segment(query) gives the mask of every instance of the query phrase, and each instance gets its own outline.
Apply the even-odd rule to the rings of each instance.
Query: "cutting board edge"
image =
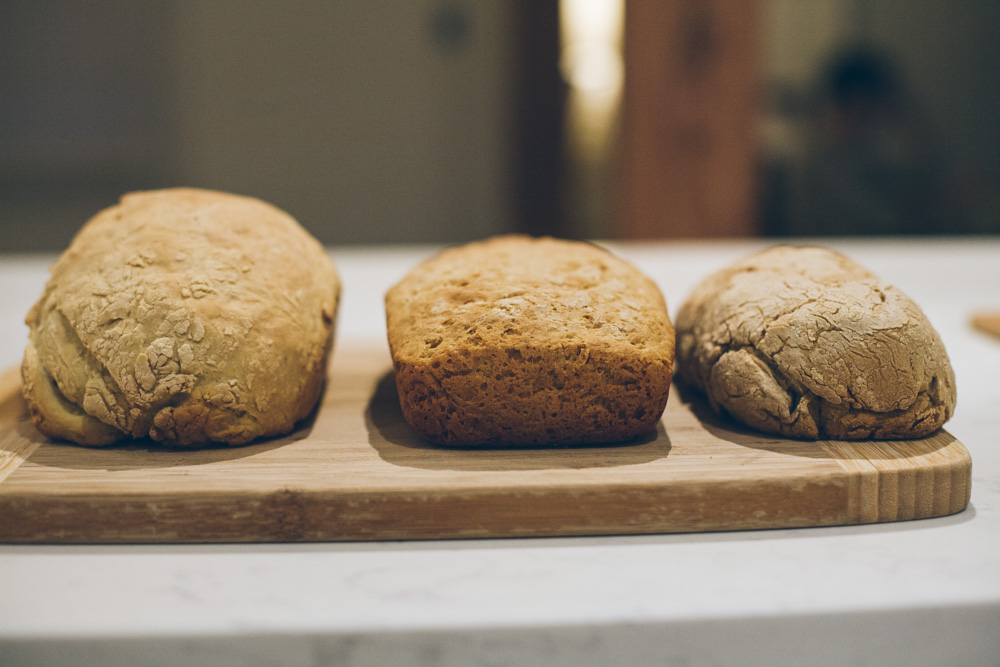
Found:
[[[414,492],[337,494],[288,490],[247,499],[229,507],[216,496],[200,498],[137,498],[134,506],[120,496],[92,497],[83,521],[59,515],[65,499],[54,497],[20,506],[16,498],[0,497],[0,512],[7,518],[0,528],[0,543],[225,543],[355,541],[662,534],[810,527],[879,523],[944,516],[962,511],[968,502],[936,507],[926,516],[894,517],[884,514],[872,520],[851,507],[849,498],[859,479],[846,473],[825,479],[825,489],[803,487],[797,490],[780,481],[762,484],[733,483],[731,489],[716,487],[700,513],[671,513],[670,506],[677,494],[690,491],[676,486],[624,485],[619,489],[553,488],[548,494],[527,490],[520,494],[504,489],[472,489],[465,494]],[[534,503],[547,500],[571,500],[578,513],[562,517],[560,527],[552,528],[552,517],[542,517],[542,525],[532,525],[521,508],[525,498]],[[102,500],[119,512],[118,521],[134,528],[109,529],[101,526]],[[209,520],[192,525],[186,518],[207,508],[226,518],[217,524]],[[810,512],[798,502],[804,498],[815,504]],[[44,531],[31,529],[44,524]],[[73,503],[78,509],[88,503]]]

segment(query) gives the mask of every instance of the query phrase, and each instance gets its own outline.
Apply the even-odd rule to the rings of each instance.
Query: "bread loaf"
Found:
[[[238,445],[259,437],[286,433],[313,409],[323,384],[340,290],[338,274],[321,246],[288,215],[256,199],[202,190],[177,189],[129,194],[88,222],[53,267],[44,294],[27,316],[31,336],[23,364],[24,391],[35,425],[46,435],[88,445],[106,445],[123,438],[148,436],[164,444],[182,446],[216,442]]]
[[[956,399],[954,375],[941,340],[917,305],[901,292],[844,256],[823,248],[778,246],[749,257],[707,278],[695,288],[677,316],[677,378],[704,392],[713,408],[761,431],[802,438],[863,439],[917,438],[934,432],[952,415]]]
[[[632,266],[604,250],[583,243],[509,235],[448,250],[421,264],[388,292],[386,299],[387,328],[403,415],[417,432],[436,443],[459,446],[519,446],[621,442],[654,428],[666,404],[672,373],[674,337],[663,298],[655,284]]]

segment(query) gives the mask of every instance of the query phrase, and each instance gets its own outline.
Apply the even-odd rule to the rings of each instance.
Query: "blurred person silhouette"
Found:
[[[797,174],[793,174],[792,199],[787,232],[793,235],[931,234],[956,231],[957,214],[948,191],[946,159],[891,57],[869,46],[858,46],[842,51],[832,59],[821,78],[818,104],[806,135],[806,150]]]

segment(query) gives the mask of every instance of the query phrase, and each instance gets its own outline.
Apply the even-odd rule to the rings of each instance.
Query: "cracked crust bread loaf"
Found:
[[[901,292],[842,255],[822,248],[779,246],[760,252],[706,278],[692,293],[677,316],[677,378],[705,392],[712,407],[760,431],[810,439],[904,439],[928,436],[952,416],[956,399],[954,375],[941,340],[917,305]]]
[[[25,394],[34,424],[44,435],[92,446],[108,445],[123,438],[148,436],[166,445],[185,446],[214,442],[239,445],[259,437],[287,433],[313,409],[322,388],[340,291],[339,277],[320,244],[287,214],[257,199],[203,190],[175,189],[127,194],[118,204],[97,214],[80,231],[53,267],[44,294],[27,315],[31,336],[22,367]]]
[[[406,419],[419,434],[436,443],[457,446],[519,446],[623,442],[654,428],[665,408],[672,375],[674,333],[658,286],[632,266],[602,249],[584,243],[507,235],[447,250],[418,266],[386,294],[387,328],[401,406]]]

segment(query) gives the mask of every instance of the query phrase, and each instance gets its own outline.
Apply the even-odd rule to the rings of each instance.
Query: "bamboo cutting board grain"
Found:
[[[965,447],[945,431],[919,441],[835,443],[778,439],[751,433],[713,416],[697,401],[688,404],[674,391],[658,432],[631,444],[607,447],[470,451],[442,449],[418,440],[403,420],[395,394],[388,351],[382,344],[340,346],[320,410],[291,436],[241,447],[188,451],[159,449],[147,442],[92,450],[46,440],[25,419],[16,370],[0,376],[0,542],[229,542],[355,540],[656,533],[857,524],[941,516],[961,511],[969,502],[971,461]]]

